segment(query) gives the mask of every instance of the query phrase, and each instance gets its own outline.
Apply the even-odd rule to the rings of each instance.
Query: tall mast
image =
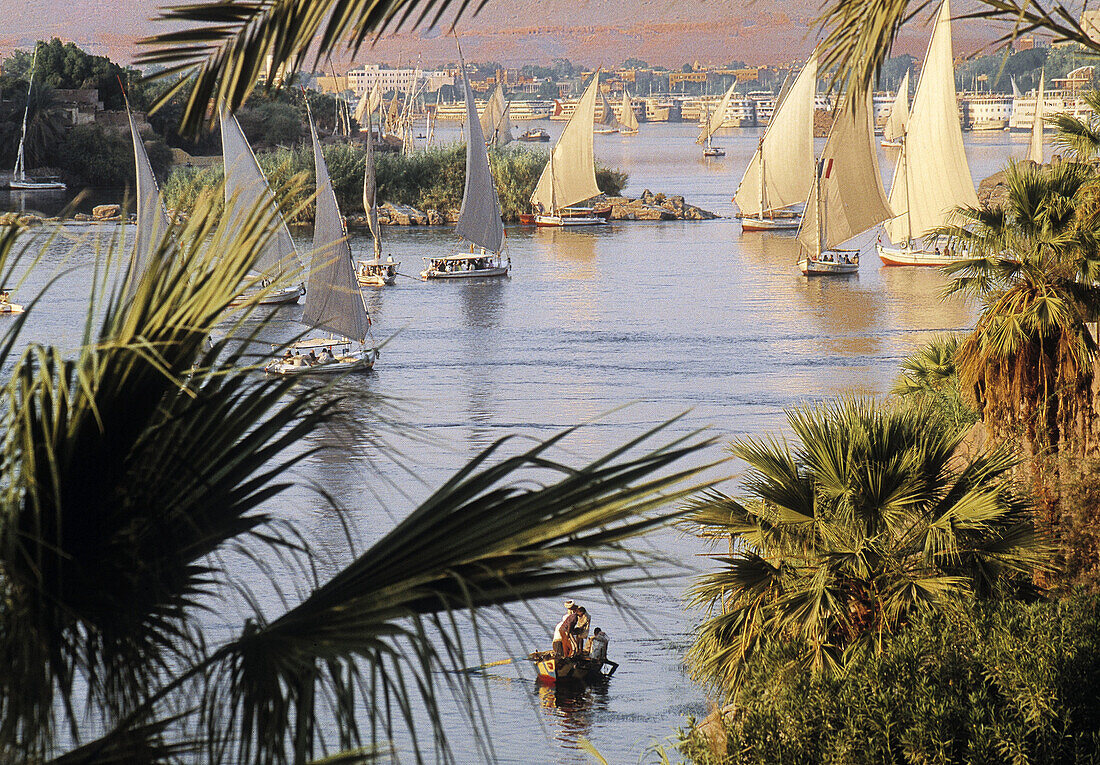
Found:
[[[18,148],[16,164],[14,170],[15,179],[19,181],[26,181],[25,168],[25,161],[24,152],[30,101],[33,88],[34,73],[36,68],[37,48],[36,43],[32,57],[32,65],[30,71],[27,99],[22,122],[21,136]]]

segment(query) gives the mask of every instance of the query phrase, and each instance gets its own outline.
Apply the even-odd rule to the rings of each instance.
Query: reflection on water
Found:
[[[587,740],[591,738],[594,720],[605,714],[608,708],[608,693],[609,679],[591,684],[579,683],[548,685],[536,681],[535,686],[540,706],[552,729],[556,740],[564,747],[570,749],[580,749],[580,739]]]

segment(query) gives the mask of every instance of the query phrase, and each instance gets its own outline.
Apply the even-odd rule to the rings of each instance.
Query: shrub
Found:
[[[796,666],[792,645],[775,643],[759,655],[726,716],[724,742],[707,741],[696,726],[681,733],[681,752],[697,765],[765,763],[825,763],[855,765],[901,762],[953,764],[1027,762],[1034,765],[1100,761],[1100,597],[1078,596],[1061,601],[1028,604],[1009,602],[975,605],[950,613],[926,614],[903,633],[890,639],[880,654],[867,654],[849,664],[843,677],[816,676]]]

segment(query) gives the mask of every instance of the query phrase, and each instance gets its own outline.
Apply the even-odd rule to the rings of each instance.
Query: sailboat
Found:
[[[903,146],[901,139],[905,134],[908,126],[909,114],[908,92],[909,86],[909,70],[907,70],[899,87],[888,118],[884,126],[881,146],[885,148],[894,148],[899,149]]]
[[[798,236],[801,252],[799,267],[804,275],[847,274],[859,272],[859,250],[841,249],[837,246],[893,216],[882,184],[874,141],[873,116],[870,90],[863,90],[837,112],[815,173]]]
[[[602,115],[595,123],[602,126],[594,128],[595,134],[612,134],[620,132],[622,125],[616,117],[610,104],[605,94],[601,90],[600,95],[602,106]]]
[[[66,186],[63,182],[55,178],[30,178],[26,175],[25,162],[25,145],[30,103],[32,95],[37,56],[37,45],[32,58],[26,103],[22,122],[21,135],[18,146],[16,162],[12,178],[7,186],[12,190],[30,191],[65,190]]]
[[[620,119],[620,127],[619,131],[621,135],[636,135],[639,131],[639,125],[636,114],[633,109],[631,98],[624,87]]]
[[[258,206],[276,209],[276,200],[234,115],[223,112],[220,122],[224,164],[226,214],[243,221]],[[275,231],[267,240],[256,261],[257,269],[266,274],[273,272],[278,276],[299,271],[300,266],[295,248],[285,221],[276,210],[274,222]],[[259,304],[295,303],[303,293],[302,285],[286,286],[270,288],[266,276],[256,285],[245,290],[233,304],[238,304],[247,300],[258,300]],[[259,275],[254,275],[253,280],[260,279]]]
[[[724,150],[720,147],[712,145],[712,135],[724,125],[729,104],[732,99],[737,82],[734,81],[724,95],[713,115],[709,111],[709,104],[704,116],[702,132],[695,143],[704,145],[703,156],[708,157],[726,156]]]
[[[361,260],[357,262],[356,276],[359,283],[366,286],[380,286],[391,285],[396,282],[398,263],[393,261],[391,255],[386,262],[382,262],[381,245],[381,230],[379,224],[377,210],[377,192],[375,175],[372,116],[369,110],[366,114],[367,137],[363,192],[364,209],[367,211],[368,225],[372,235],[374,251],[374,260]]]
[[[1026,158],[1042,166],[1044,157],[1043,146],[1044,114],[1045,104],[1044,100],[1045,70],[1042,70],[1036,98],[1036,102],[1032,125],[1028,151]]]
[[[509,143],[513,140],[510,120],[508,116],[508,105],[504,97],[502,84],[498,84],[489,99],[481,115],[480,120],[482,132],[486,139],[487,145],[499,148]]]
[[[739,208],[738,216],[744,231],[794,230],[798,228],[801,215],[791,207],[803,203],[813,183],[814,154],[813,149],[813,120],[817,75],[817,54],[815,50],[785,96],[780,100],[737,189],[734,199]]]
[[[458,236],[470,243],[470,252],[438,257],[426,258],[428,266],[420,275],[423,280],[505,276],[510,268],[510,260],[504,262],[500,254],[504,243],[504,231],[498,197],[488,158],[485,142],[473,95],[460,53],[460,66],[462,70],[468,123],[466,174],[463,201],[455,231]],[[480,252],[475,252],[475,247],[480,248]]]
[[[978,207],[978,202],[963,145],[954,81],[949,0],[944,0],[933,31],[910,112],[907,130],[901,137],[902,143],[889,196],[890,205],[896,216],[883,225],[892,244],[877,243],[876,249],[884,265],[915,265],[938,266],[954,262],[960,258],[947,248],[941,253],[937,246],[932,252],[918,242],[940,227],[954,222],[954,209],[961,206]]]
[[[549,160],[541,175],[531,200],[536,211],[535,222],[537,226],[552,227],[606,224],[611,208],[599,212],[592,208],[575,207],[578,203],[594,198],[601,193],[596,183],[593,141],[593,128],[596,99],[599,88],[599,70],[597,70],[561,135],[551,151]]]
[[[370,370],[379,356],[376,348],[365,346],[370,330],[370,320],[363,297],[356,280],[348,238],[312,118],[307,107],[315,165],[316,185],[316,206],[312,260],[307,293],[301,322],[309,327],[330,333],[327,337],[309,338],[294,342],[283,357],[268,364],[264,371],[281,375],[341,373]]]
[[[135,168],[136,233],[134,243],[134,256],[127,286],[127,294],[133,293],[151,257],[170,225],[168,217],[161,202],[158,184],[127,99],[126,108],[134,148]]]

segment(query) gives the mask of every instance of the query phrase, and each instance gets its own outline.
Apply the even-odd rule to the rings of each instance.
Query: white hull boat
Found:
[[[361,343],[356,347],[342,338],[311,338],[294,343],[283,357],[269,363],[264,369],[266,373],[285,376],[294,375],[318,375],[341,374],[371,371],[379,355],[376,349],[367,347]]]
[[[43,191],[58,190],[62,191],[67,189],[66,184],[60,181],[35,180],[31,179],[16,180],[12,179],[8,184],[8,188],[14,191]]]
[[[948,265],[966,259],[965,255],[960,256],[952,253],[946,249],[942,251],[938,248],[931,251],[904,246],[885,245],[881,243],[876,243],[876,250],[883,264],[887,266],[917,266],[936,267]]]
[[[570,227],[581,226],[604,225],[609,222],[606,218],[594,215],[582,214],[551,215],[535,215],[535,222],[537,227]]]
[[[253,300],[258,305],[277,305],[297,303],[304,292],[302,285],[294,285],[264,292],[263,287],[243,292],[229,304],[234,307]]]
[[[799,261],[798,265],[803,275],[811,276],[820,275],[842,275],[859,273],[859,252],[855,250],[830,250],[817,255],[806,257]]]
[[[740,220],[743,231],[787,231],[796,230],[801,226],[802,217],[799,213],[778,214],[761,217],[753,216],[738,216]]]
[[[397,279],[397,270],[401,263],[393,261],[391,256],[386,262],[375,260],[368,261],[364,260],[357,261],[356,276],[359,284],[365,286],[385,286],[395,284]]]

